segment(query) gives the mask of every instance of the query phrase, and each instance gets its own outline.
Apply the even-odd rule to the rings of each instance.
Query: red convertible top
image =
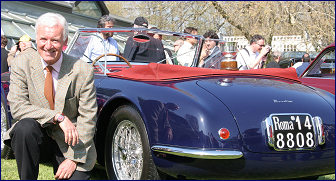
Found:
[[[244,76],[267,77],[273,78],[288,79],[294,81],[300,82],[297,76],[295,68],[288,68],[284,69],[278,68],[256,69],[252,70],[245,70],[237,71],[223,70],[203,68],[193,67],[188,67],[177,65],[159,64],[155,63],[151,63],[147,65],[133,65],[132,68],[126,68],[121,71],[117,72],[110,73],[106,74],[111,77],[134,80],[143,81],[167,81],[189,79],[213,76]]]

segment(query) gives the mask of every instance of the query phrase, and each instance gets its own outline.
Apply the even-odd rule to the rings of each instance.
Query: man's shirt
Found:
[[[294,64],[293,67],[294,69],[295,67],[298,76],[300,76],[306,69],[310,64],[309,62],[298,62]]]
[[[180,65],[185,66],[191,66],[192,63],[194,58],[195,52],[195,47],[190,43],[186,41],[185,41],[183,45],[182,45],[178,51],[177,56],[177,61],[178,61]]]
[[[244,49],[242,49],[238,52],[236,60],[237,61],[238,69],[241,70],[245,70],[249,69],[248,65],[255,61],[259,54],[258,52],[254,53],[251,49],[250,46],[248,46]],[[258,69],[258,66],[257,66],[253,69]]]
[[[107,39],[99,38],[96,36],[91,36],[90,42],[89,43],[82,58],[82,60],[84,60],[88,62],[94,61],[95,59],[101,55],[107,54],[109,53],[118,54],[119,56],[119,51],[117,41],[110,37]],[[119,59],[118,57],[114,56],[107,56],[106,59],[108,61],[118,61]],[[104,61],[104,57],[100,60]],[[89,60],[90,58],[91,60],[91,61]]]
[[[58,61],[52,65],[51,65],[53,68],[52,74],[53,82],[53,88],[55,95],[56,93],[57,86],[59,73],[60,72],[61,66],[63,59],[63,53],[62,53]],[[42,58],[41,56],[41,61],[43,69],[43,71],[46,78],[47,72],[46,68],[48,65]]]

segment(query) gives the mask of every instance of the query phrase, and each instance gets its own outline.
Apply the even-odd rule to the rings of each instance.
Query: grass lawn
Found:
[[[13,159],[8,160],[2,159],[1,160],[1,180],[19,180],[19,177],[17,171],[16,161]],[[53,174],[53,170],[51,164],[40,164],[39,175],[38,180],[54,180]],[[107,180],[107,177],[105,171],[103,167],[99,165],[96,165],[92,172],[91,179],[94,180]],[[318,180],[335,180],[335,174],[329,174],[331,175],[320,176]]]
[[[10,160],[1,159],[1,180],[19,180],[18,172],[17,171],[17,167],[15,159],[8,159]],[[53,174],[53,169],[51,164],[47,164],[41,163],[43,164],[40,164],[38,180],[55,180]],[[106,172],[105,171],[103,167],[99,165],[96,165],[92,172],[91,179],[94,180],[107,180]]]

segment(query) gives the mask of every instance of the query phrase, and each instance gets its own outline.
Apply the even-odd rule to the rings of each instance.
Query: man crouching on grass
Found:
[[[8,99],[10,106],[12,115],[15,120],[19,120],[11,129],[6,132],[5,139],[5,144],[11,146],[15,155],[20,179],[25,180],[27,179],[34,180],[38,179],[40,154],[49,155],[52,159],[55,177],[57,179],[84,180],[90,179],[90,172],[94,167],[96,160],[96,151],[93,140],[96,124],[96,115],[97,111],[96,94],[93,78],[93,70],[91,66],[83,61],[68,55],[62,52],[62,47],[67,43],[68,31],[68,23],[62,15],[55,13],[47,13],[40,16],[36,23],[36,40],[38,52],[34,52],[17,57],[12,66]]]

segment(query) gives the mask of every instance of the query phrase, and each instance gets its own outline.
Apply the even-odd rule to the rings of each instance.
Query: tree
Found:
[[[305,43],[310,42],[317,48],[317,51],[334,41],[335,37],[335,1],[306,1],[273,1],[271,2],[267,1],[258,2],[260,1],[246,2],[216,2],[214,1],[209,3],[211,3],[222,17],[234,27],[236,28],[236,32],[241,32],[245,37],[249,37],[253,34],[261,34],[265,36],[269,44],[273,35],[301,35],[304,39]],[[239,14],[241,16],[235,16],[235,14]]]
[[[148,19],[150,24],[155,26],[163,30],[182,32],[185,27],[190,26],[197,27],[200,35],[211,29],[223,32],[224,35],[231,36],[244,36],[247,38],[254,34],[261,34],[266,38],[266,42],[270,43],[273,36],[288,35],[301,35],[306,42],[312,42],[318,51],[335,40],[335,1],[139,1],[130,1],[112,2],[106,1],[111,12],[129,19],[134,19],[138,16],[143,16]]]

